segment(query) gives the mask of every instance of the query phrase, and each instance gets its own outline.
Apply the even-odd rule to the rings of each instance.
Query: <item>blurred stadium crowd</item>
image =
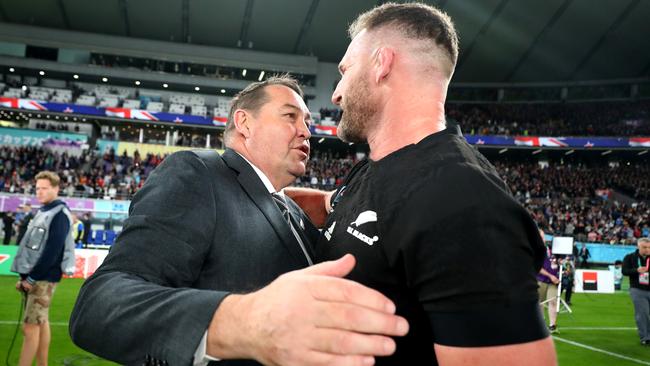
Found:
[[[487,155],[509,186],[513,194],[549,233],[574,236],[578,241],[603,242],[613,244],[633,244],[636,238],[650,235],[650,163],[644,158],[625,161],[620,159],[551,159],[519,154],[518,159],[494,154]],[[89,135],[88,146],[67,152],[46,147],[0,145],[0,192],[34,194],[34,175],[43,170],[57,171],[62,179],[61,196],[122,200],[129,200],[144,183],[148,175],[167,155],[147,152],[127,154],[110,148],[101,152],[97,140],[193,147],[224,147],[220,130],[130,123],[86,125],[69,121],[66,115],[65,120],[38,120],[28,128],[40,130],[70,132]],[[458,124],[465,135],[546,136],[602,136],[619,137],[650,136],[650,100],[641,98],[625,98],[627,90],[610,87],[570,87],[568,99],[560,100],[559,88],[507,89],[502,97],[504,102],[496,102],[495,90],[486,88],[452,88],[446,110],[448,120]],[[180,93],[171,90],[163,92],[136,87],[62,81],[56,85],[26,84],[15,74],[0,82],[0,91],[5,98],[27,98],[38,101],[109,108],[125,108],[218,118],[224,123],[231,99],[222,88],[217,95]],[[364,156],[363,148],[338,148],[332,150],[312,138],[312,154],[306,174],[296,180],[295,185],[330,190],[340,185],[354,164]],[[92,54],[91,63],[103,67],[137,70],[154,70],[165,73],[209,76],[221,79],[257,80],[261,74],[234,67],[217,68],[204,65],[98,54]],[[317,124],[333,126],[342,118],[342,111],[334,108],[322,108],[311,111]],[[304,75],[297,75],[304,85],[314,85],[314,80]]]
[[[615,244],[633,244],[636,238],[650,235],[650,182],[650,164],[634,163],[619,165],[594,165],[551,162],[546,166],[535,163],[492,159],[493,163],[510,188],[513,194],[531,213],[540,226],[548,228],[553,234],[572,235],[578,239]],[[41,170],[58,171],[62,179],[62,196],[116,199],[130,199],[144,183],[148,175],[166,156],[149,154],[142,155],[136,151],[132,156],[117,153],[112,149],[103,153],[93,150],[85,151],[77,157],[33,147],[16,147],[2,146],[0,150],[0,190],[12,193],[34,194],[34,175]],[[295,185],[330,190],[342,183],[347,173],[359,158],[355,155],[316,150],[312,152],[306,175],[296,180]],[[630,199],[630,203],[615,201],[610,198],[613,191],[624,193]]]

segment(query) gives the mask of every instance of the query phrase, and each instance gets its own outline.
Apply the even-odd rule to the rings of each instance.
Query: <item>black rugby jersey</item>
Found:
[[[516,202],[492,165],[453,129],[449,128],[429,136],[417,144],[409,145],[377,161],[363,160],[355,166],[344,183],[332,197],[333,212],[329,216],[318,243],[316,256],[318,261],[336,259],[347,253],[355,255],[358,263],[348,278],[378,290],[395,302],[398,313],[409,321],[410,331],[405,337],[396,337],[397,351],[392,357],[377,358],[377,365],[436,365],[433,343],[459,347],[489,346],[527,342],[544,338],[548,335],[537,301],[536,275],[543,261],[544,249],[534,222],[526,210]]]

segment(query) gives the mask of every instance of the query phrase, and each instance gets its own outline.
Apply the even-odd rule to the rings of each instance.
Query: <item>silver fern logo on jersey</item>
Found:
[[[357,219],[352,222],[347,228],[346,232],[348,233],[357,239],[371,246],[379,240],[379,236],[375,235],[371,237],[363,233],[356,228],[367,223],[377,222],[377,213],[374,211],[368,210],[362,212],[358,215]]]

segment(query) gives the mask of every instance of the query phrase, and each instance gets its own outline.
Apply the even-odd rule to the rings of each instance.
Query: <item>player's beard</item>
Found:
[[[350,83],[350,86],[343,100],[342,106],[343,112],[340,122],[337,129],[337,136],[343,141],[351,143],[366,143],[368,135],[368,127],[372,122],[377,113],[377,103],[373,97],[368,80],[368,79],[362,76]]]

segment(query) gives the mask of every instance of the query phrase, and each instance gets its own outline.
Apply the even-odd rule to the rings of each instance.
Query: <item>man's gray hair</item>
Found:
[[[239,109],[247,110],[253,113],[257,113],[262,106],[268,102],[270,98],[266,92],[266,87],[278,85],[287,87],[294,91],[302,98],[305,96],[297,80],[288,74],[282,74],[280,75],[275,75],[263,81],[250,84],[236,95],[232,100],[226,127],[224,133],[224,141],[226,146],[230,146],[230,138],[235,129],[234,122],[234,114]]]

